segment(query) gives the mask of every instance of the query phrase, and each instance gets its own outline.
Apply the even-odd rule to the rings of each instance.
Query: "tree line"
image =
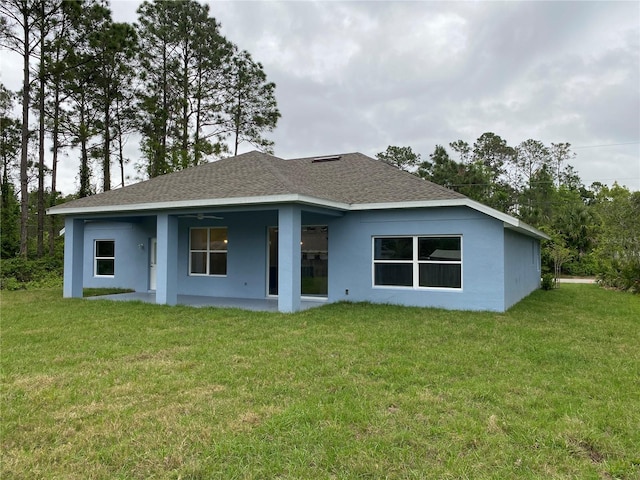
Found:
[[[452,141],[448,146],[438,145],[425,161],[410,147],[389,146],[386,151],[376,154],[377,158],[423,178],[461,193],[472,199],[520,219],[548,234],[552,240],[543,242],[542,258],[543,269],[557,277],[560,273],[582,276],[597,275],[604,284],[617,288],[640,292],[640,194],[616,183],[610,187],[598,182],[586,187],[570,162],[576,157],[569,143],[553,143],[549,145],[530,138],[512,147],[502,138],[493,132],[485,132],[471,145],[463,140]]]
[[[79,190],[70,197],[81,197],[125,185],[126,142],[135,133],[140,139],[141,159],[134,165],[142,177],[153,177],[206,162],[228,153],[237,154],[239,144],[247,142],[268,153],[274,147],[266,135],[274,129],[280,116],[275,97],[275,84],[268,81],[262,65],[220,33],[220,25],[211,15],[208,7],[194,0],[146,1],[139,6],[135,24],[114,22],[106,0],[3,0],[0,4],[0,47],[17,53],[22,62],[22,88],[14,93],[0,84],[0,205],[1,257],[59,255],[58,219],[49,217],[45,226],[45,209],[69,198],[61,198],[57,184],[58,164],[71,154],[79,156]],[[586,188],[570,163],[575,156],[568,143],[545,144],[532,138],[512,147],[497,134],[486,132],[471,145],[462,139],[445,146],[438,145],[425,161],[409,147],[391,146],[376,157],[518,218],[548,233],[554,241],[544,243],[543,259],[546,269],[577,275],[599,275],[611,285],[640,290],[640,193],[615,184],[611,188],[597,182]],[[21,118],[13,118],[16,104],[21,108]]]
[[[54,254],[58,226],[55,218],[48,218],[49,224],[45,229],[45,209],[61,201],[57,183],[58,164],[71,152],[79,157],[79,190],[73,197],[82,197],[125,184],[125,166],[130,160],[125,153],[125,146],[130,135],[139,134],[142,159],[134,165],[142,177],[153,177],[203,163],[229,153],[237,154],[239,144],[247,142],[264,151],[271,152],[274,144],[265,136],[274,129],[280,116],[275,97],[275,84],[268,81],[262,65],[220,33],[220,25],[210,14],[209,7],[194,0],[144,1],[137,10],[138,18],[134,24],[114,22],[108,2],[97,0],[3,0],[0,4],[0,47],[16,52],[22,60],[22,88],[15,93],[0,85],[0,140],[2,212],[2,257]],[[21,108],[22,118],[13,118],[15,105]]]

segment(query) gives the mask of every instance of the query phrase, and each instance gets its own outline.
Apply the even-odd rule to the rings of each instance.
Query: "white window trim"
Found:
[[[93,260],[93,267],[94,277],[99,278],[115,278],[115,261],[116,257],[115,252],[115,239],[94,239]],[[97,252],[97,242],[113,242],[114,250],[114,255],[111,257],[98,257]],[[110,275],[102,275],[98,274],[98,267],[97,269],[98,260],[113,260],[114,269],[114,274]]]
[[[399,234],[397,235],[376,235],[372,236],[371,261],[371,274],[372,288],[382,289],[418,290],[462,292],[464,288],[464,270],[463,261],[464,257],[463,246],[463,235],[459,234],[449,234],[437,235],[431,234],[419,235],[407,235]],[[418,238],[460,238],[460,261],[440,261],[418,260]],[[419,266],[422,264],[443,264],[460,265],[461,273],[461,287],[434,287],[428,286],[424,287],[419,285]],[[413,260],[375,260],[375,240],[381,238],[412,238]],[[413,275],[413,286],[391,285],[377,285],[375,282],[375,264],[409,264],[413,265],[412,273]]]
[[[189,230],[189,266],[188,275],[198,277],[214,277],[223,278],[228,276],[228,248],[224,250],[213,250],[209,249],[210,241],[210,231],[213,229],[223,229],[227,231],[227,241],[228,239],[228,227],[224,226],[206,227],[191,227]],[[210,274],[210,253],[225,253],[227,257],[226,259],[227,265],[227,274],[222,275],[220,274]],[[191,234],[194,229],[207,229],[207,249],[191,249]],[[206,273],[192,273],[192,253],[206,253]]]

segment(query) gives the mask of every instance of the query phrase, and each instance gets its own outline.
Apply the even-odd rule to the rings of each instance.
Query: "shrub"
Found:
[[[8,259],[3,259],[0,263],[0,288],[4,290],[13,290],[30,287],[35,288],[57,286],[62,284],[63,264],[62,259],[55,257],[46,257],[34,260],[21,257],[16,257]]]
[[[0,277],[0,290],[14,291],[26,288],[25,287],[25,283],[19,282],[15,277]]]
[[[63,279],[61,275],[56,272],[46,272],[40,277],[36,280],[31,281],[26,284],[26,288],[28,289],[49,288],[62,287]]]
[[[608,262],[602,262],[598,276],[598,280],[600,284],[608,287],[631,292],[632,293],[640,294],[640,264],[629,263],[625,263],[615,260],[611,260]]]
[[[591,276],[596,274],[597,270],[597,262],[593,255],[589,254],[577,256],[575,260],[572,260],[564,264],[562,269],[566,274],[574,276]]]
[[[542,275],[541,288],[544,290],[550,290],[554,288],[556,283],[555,276],[551,273],[546,273]]]

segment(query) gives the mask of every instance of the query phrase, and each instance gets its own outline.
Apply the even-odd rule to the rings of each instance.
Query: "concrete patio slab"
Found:
[[[178,295],[177,303],[184,306],[201,307],[235,308],[252,311],[267,311],[278,312],[278,302],[277,298],[252,299],[244,298],[220,297],[215,297],[188,295]],[[156,304],[156,299],[155,292],[131,292],[126,293],[89,297],[86,299],[93,300],[136,301],[147,303]],[[324,305],[328,302],[323,299],[313,299],[305,298],[301,300],[301,310],[305,310]]]

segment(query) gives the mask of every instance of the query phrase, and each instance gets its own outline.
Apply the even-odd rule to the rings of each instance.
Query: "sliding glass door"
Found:
[[[303,226],[301,234],[301,295],[306,296],[315,296],[326,297],[328,293],[328,226]],[[268,232],[268,295],[278,295],[278,227],[269,227]]]

